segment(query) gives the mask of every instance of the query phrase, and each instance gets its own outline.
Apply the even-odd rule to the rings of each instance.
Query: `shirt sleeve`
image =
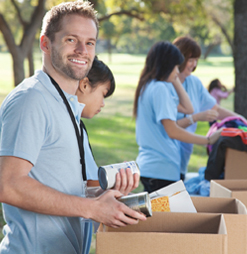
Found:
[[[164,119],[169,119],[173,121],[176,121],[177,113],[177,108],[179,100],[175,92],[173,91],[175,90],[172,85],[172,84],[164,82],[156,82],[155,86],[153,88],[152,102],[155,115],[156,122],[158,122]]]
[[[229,92],[225,91],[225,92],[220,89],[213,89],[214,92],[216,96],[218,96],[220,98],[227,98],[229,96]]]
[[[217,103],[215,98],[212,96],[210,94],[207,89],[203,86],[200,80],[198,79],[200,83],[200,89],[199,87],[200,91],[199,93],[200,95],[200,111],[204,111],[212,108]]]
[[[34,166],[37,159],[45,137],[47,130],[46,124],[48,121],[44,113],[44,109],[47,109],[47,106],[43,97],[38,91],[30,93],[18,93],[10,100],[4,105],[4,109],[2,117],[1,142],[0,151],[0,156],[13,156],[21,158],[30,161]]]

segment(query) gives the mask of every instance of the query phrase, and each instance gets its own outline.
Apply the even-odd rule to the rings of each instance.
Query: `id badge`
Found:
[[[85,197],[88,197],[88,192],[87,181],[83,181],[83,184]]]
[[[84,193],[86,198],[94,198],[102,194],[102,190],[100,186],[90,186],[86,185],[89,183],[87,181],[83,181],[84,189]]]

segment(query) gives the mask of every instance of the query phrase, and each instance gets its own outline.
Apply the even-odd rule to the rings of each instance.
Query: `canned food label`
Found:
[[[126,169],[129,168],[131,169],[133,174],[135,173],[139,173],[139,169],[135,161],[132,161],[123,163],[109,165],[105,166],[102,166],[106,169],[104,170],[115,169],[119,171],[122,168]]]
[[[137,173],[140,174],[139,168],[138,167],[135,161],[129,161],[131,162],[127,162],[121,163],[108,165],[99,167],[98,172],[99,182],[102,189],[107,189],[111,188],[115,185],[116,175],[119,171],[119,170],[123,168],[124,169],[130,168],[133,174]]]

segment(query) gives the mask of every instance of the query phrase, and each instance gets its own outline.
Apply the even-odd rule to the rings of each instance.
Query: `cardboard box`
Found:
[[[193,203],[198,213],[220,213],[224,215],[227,230],[228,240],[228,254],[247,254],[247,210],[243,203],[237,199],[233,198],[201,197],[191,197]]]
[[[238,199],[247,207],[247,180],[211,180],[210,183],[210,197],[232,197]]]
[[[166,196],[169,198],[169,203],[171,213],[172,212],[192,212],[196,213],[196,210],[194,206],[190,196],[185,187],[184,182],[181,180],[169,185],[149,194],[151,200],[161,197]]]
[[[227,179],[247,179],[247,172],[246,168],[247,162],[247,152],[235,150],[233,149],[227,148],[226,152],[225,167],[225,174],[224,178]]]
[[[183,254],[223,254],[227,254],[227,235],[225,223],[223,215],[217,214],[180,213],[162,212],[154,212],[152,217],[148,218],[145,222],[141,221],[136,225],[131,225],[115,229],[101,225],[96,235],[96,254],[141,254],[148,253],[162,254],[166,253]]]

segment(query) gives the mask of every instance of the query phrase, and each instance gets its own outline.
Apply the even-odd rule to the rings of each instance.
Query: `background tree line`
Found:
[[[229,53],[233,55],[235,71],[235,98],[234,103],[235,111],[247,117],[247,75],[245,69],[247,58],[247,1],[243,0],[124,0],[90,0],[98,12],[98,16],[100,23],[100,28],[99,41],[104,41],[106,47],[110,55],[113,49],[119,52],[126,52],[135,54],[140,53],[145,54],[153,43],[159,40],[167,40],[172,41],[176,36],[188,34],[198,41],[203,50],[203,56],[205,59],[213,49],[220,45],[228,45]],[[0,47],[4,48],[4,45],[11,54],[13,61],[14,84],[17,85],[28,75],[32,75],[34,71],[33,58],[33,51],[38,45],[38,37],[41,25],[42,19],[47,9],[54,5],[62,2],[62,0],[0,0]],[[29,73],[25,75],[24,66],[24,60],[27,59],[29,64]]]

